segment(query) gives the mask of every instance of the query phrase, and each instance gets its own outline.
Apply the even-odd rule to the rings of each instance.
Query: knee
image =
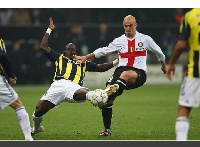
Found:
[[[126,71],[122,72],[122,74],[120,76],[120,78],[126,81],[126,82],[135,83],[137,78],[138,78],[138,74],[134,71]]]
[[[121,75],[119,76],[123,79],[129,76],[129,72],[127,71],[123,71]]]
[[[19,97],[18,96],[17,100],[10,105],[13,109],[17,109],[23,106],[23,104]]]
[[[86,98],[86,94],[88,93],[89,89],[80,89],[78,90],[74,93],[73,98],[75,101],[79,101],[87,99]]]

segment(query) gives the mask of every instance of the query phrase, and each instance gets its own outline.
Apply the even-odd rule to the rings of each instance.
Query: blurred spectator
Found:
[[[175,15],[174,13],[174,18],[177,23],[180,23],[182,18],[184,14],[184,12],[183,8],[177,8],[176,11]]]
[[[66,9],[61,9],[63,10],[63,14],[65,18],[66,23],[70,23],[72,22],[77,24],[80,23],[91,23],[91,15],[94,15],[92,11],[92,8],[68,8]],[[97,21],[92,21],[95,22]]]
[[[30,51],[29,55],[30,59],[30,67],[31,67],[30,71],[31,83],[34,84],[42,84],[46,83],[46,81],[50,80],[50,78],[52,78],[53,77],[49,77],[49,79],[48,78],[49,71],[47,75],[47,73],[45,69],[45,64],[40,64],[43,63],[47,62],[47,60],[44,55],[42,51],[40,49],[40,41],[38,40],[29,40],[30,47]],[[50,82],[52,81],[48,81]]]
[[[40,8],[34,8],[30,9],[30,16],[32,24],[37,25],[41,24],[41,12]]]
[[[25,47],[25,42],[23,42],[23,39],[22,41],[18,41],[13,44],[12,50],[10,54],[10,61],[12,65],[12,62],[14,66],[12,67],[14,72],[15,72],[18,79],[18,81],[17,79],[18,84],[27,84],[29,79],[29,68],[30,68],[28,64],[29,62],[29,55],[27,53],[27,49]]]
[[[99,31],[100,32],[95,34],[98,34],[94,37],[92,43],[93,41],[92,50],[94,50],[101,47],[105,46],[109,46],[107,45],[112,41],[110,35],[108,33],[108,27],[105,23],[101,23],[103,24],[100,24]],[[99,63],[106,63],[107,61],[107,56],[104,56],[100,58],[96,58],[95,57],[94,62]]]
[[[11,15],[9,23],[12,24],[19,24],[21,25],[24,24],[22,25],[27,24],[31,24],[31,19],[29,14],[27,10],[23,8],[15,8],[17,9],[13,9],[13,11]]]
[[[171,57],[171,56],[173,49],[174,46],[176,42],[176,36],[172,34],[171,30],[170,29],[166,29],[168,30],[165,30],[165,32],[161,37],[161,46],[162,50],[166,57],[166,62],[168,62],[170,57]]]
[[[67,42],[64,43],[68,43],[71,42],[75,44],[76,44],[77,50],[77,55],[83,56],[89,53],[89,51],[86,40],[86,36],[84,34],[83,27],[80,25],[74,25],[71,27],[71,31],[70,34],[67,35]]]
[[[13,10],[9,8],[4,8],[0,9],[0,23],[1,25],[5,25],[9,24],[10,17],[12,13]]]
[[[144,23],[148,21],[147,17],[148,18],[146,15],[144,10],[142,9],[137,9],[138,17],[140,23]]]
[[[62,13],[62,9],[56,8],[51,8],[48,12],[47,16],[48,14],[48,18],[51,17],[52,17],[52,18],[56,24],[66,23],[65,22],[65,21],[64,17]]]

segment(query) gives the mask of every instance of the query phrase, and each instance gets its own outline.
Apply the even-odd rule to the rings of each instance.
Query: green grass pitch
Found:
[[[50,110],[44,117],[42,124],[44,127],[44,132],[37,134],[32,137],[36,140],[144,140],[175,140],[175,123],[178,107],[178,100],[180,85],[144,85],[143,87],[128,91],[124,91],[123,95],[119,96],[114,103],[113,107],[112,130],[112,136],[108,137],[98,137],[98,135],[104,128],[103,126],[101,113],[100,109],[91,105],[88,101],[82,104],[76,103],[67,103],[65,102],[60,104],[59,108]],[[5,109],[0,111],[0,140],[24,140],[23,134],[17,120],[16,115],[13,109],[7,106]],[[31,126],[32,126],[32,114],[39,100],[49,87],[49,85],[26,86],[13,86],[23,103],[26,109],[29,114]],[[199,109],[192,109],[190,117],[190,121],[189,140],[200,140],[200,124]]]

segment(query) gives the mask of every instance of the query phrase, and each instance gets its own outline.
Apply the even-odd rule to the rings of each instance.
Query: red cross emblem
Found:
[[[133,66],[135,59],[135,57],[142,56],[146,56],[146,50],[140,51],[135,51],[135,39],[131,41],[129,39],[128,42],[128,52],[124,53],[120,53],[118,54],[122,57],[120,58],[128,58],[128,62],[126,66],[134,67]]]

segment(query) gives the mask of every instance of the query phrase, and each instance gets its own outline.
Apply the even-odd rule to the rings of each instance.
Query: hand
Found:
[[[73,58],[73,60],[81,60],[81,64],[85,62],[87,60],[86,56],[80,56],[74,55]]]
[[[175,66],[173,65],[169,65],[167,70],[167,74],[166,75],[169,80],[172,81],[172,79],[171,72],[172,72],[174,77],[175,73]]]
[[[50,25],[49,23],[49,27],[51,30],[55,29],[55,24],[54,26],[53,21],[51,17],[49,19]]]
[[[167,73],[167,69],[166,65],[163,65],[161,68],[161,69],[163,72],[163,74],[166,74]]]
[[[12,84],[16,84],[17,77],[13,78],[9,77],[10,83]]]

